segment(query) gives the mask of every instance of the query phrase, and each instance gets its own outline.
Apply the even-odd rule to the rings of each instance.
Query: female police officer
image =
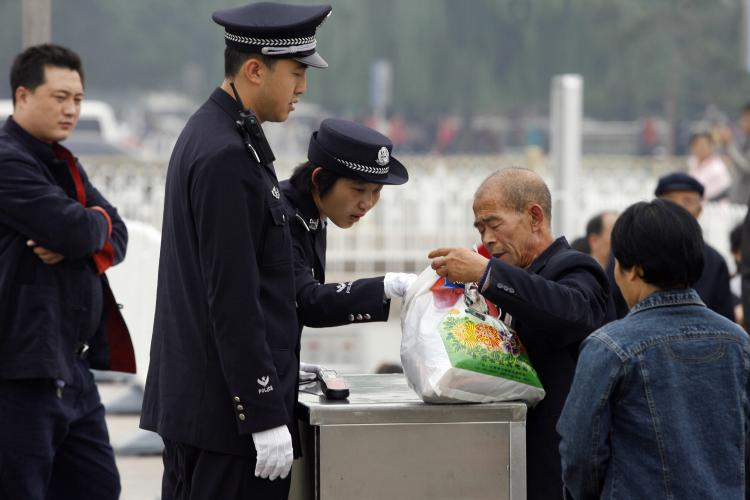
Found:
[[[362,218],[378,202],[383,184],[398,185],[408,182],[408,174],[404,166],[391,156],[392,144],[388,138],[372,129],[350,121],[337,119],[326,119],[312,135],[309,145],[307,162],[297,167],[289,180],[279,183],[289,208],[294,256],[299,329],[304,325],[314,327],[333,326],[356,322],[387,321],[391,297],[402,297],[416,275],[401,273],[388,273],[384,276],[357,280],[349,283],[325,285],[326,224],[328,220],[340,228],[349,228]]]

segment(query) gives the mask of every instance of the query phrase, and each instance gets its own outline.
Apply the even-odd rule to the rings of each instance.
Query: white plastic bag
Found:
[[[428,267],[409,289],[404,299],[401,316],[402,328],[401,358],[408,383],[424,401],[438,403],[512,401],[521,400],[533,405],[542,399],[545,394],[537,375],[516,335],[501,322],[491,316],[466,307],[463,288],[450,289],[444,286],[444,280]]]

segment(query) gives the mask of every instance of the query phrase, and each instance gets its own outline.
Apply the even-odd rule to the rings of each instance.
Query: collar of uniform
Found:
[[[239,105],[236,100],[220,87],[216,87],[210,96],[210,99],[220,106],[233,120],[237,120],[239,118],[239,114],[241,110]]]
[[[52,145],[38,139],[29,133],[14,121],[11,115],[6,121],[3,128],[5,132],[23,143],[33,155],[40,159],[47,164],[51,164],[57,160],[53,151]]]
[[[531,273],[538,274],[540,270],[544,267],[549,259],[557,252],[564,249],[570,248],[565,236],[558,238],[539,255],[531,264],[527,269]]]
[[[287,180],[280,182],[281,190],[292,205],[297,213],[304,221],[309,231],[314,232],[324,227],[324,223],[320,219],[320,215],[318,210],[311,195],[299,191]]]

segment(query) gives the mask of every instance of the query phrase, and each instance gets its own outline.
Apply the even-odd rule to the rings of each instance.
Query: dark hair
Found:
[[[248,59],[253,58],[259,59],[264,64],[270,68],[272,68],[278,60],[278,58],[274,58],[255,52],[242,52],[229,47],[225,47],[224,56],[224,65],[225,77],[232,77],[236,75],[242,66]]]
[[[613,212],[604,211],[592,217],[588,222],[586,226],[586,237],[590,236],[594,234],[601,235],[604,228],[604,216]]]
[[[700,132],[692,135],[691,136],[689,141],[689,145],[693,145],[697,140],[702,138],[706,139],[709,143],[709,144],[713,145],[714,141],[713,138],[711,134],[707,132]]]
[[[734,227],[731,231],[729,235],[730,245],[730,251],[733,253],[739,252],[742,241],[742,234],[743,224],[741,223]]]
[[[22,86],[32,90],[45,83],[45,67],[50,66],[70,69],[78,73],[83,84],[84,78],[80,57],[70,49],[54,44],[42,44],[28,48],[16,56],[10,71],[10,83],[13,102],[15,106],[15,91]]]
[[[391,363],[383,362],[376,368],[375,373],[378,374],[398,374],[403,373],[403,368],[400,364],[396,363]]]
[[[590,254],[591,252],[590,246],[586,237],[579,237],[574,240],[570,243],[570,247],[573,249],[586,254]]]
[[[611,239],[612,252],[623,270],[628,270],[637,265],[643,269],[642,280],[663,289],[691,287],[700,278],[704,265],[703,239],[701,229],[696,219],[687,210],[668,200],[657,199],[650,202],[640,202],[630,206],[618,218],[614,226]]]
[[[292,185],[299,191],[306,194],[311,193],[315,190],[320,197],[323,197],[331,190],[338,179],[344,177],[339,174],[328,169],[322,168],[316,176],[316,182],[317,186],[313,186],[312,177],[313,172],[317,166],[308,161],[297,166],[294,170],[289,180]]]

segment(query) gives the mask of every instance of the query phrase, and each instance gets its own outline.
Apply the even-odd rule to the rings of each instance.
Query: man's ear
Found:
[[[267,71],[266,65],[259,59],[255,57],[249,57],[243,64],[240,71],[243,77],[249,82],[256,84],[260,84],[263,80]]]
[[[16,87],[15,96],[15,101],[14,108],[20,103],[25,103],[27,99],[31,92],[29,89],[23,86]]]
[[[536,204],[530,204],[527,210],[531,218],[531,225],[534,230],[537,230],[542,227],[545,223],[545,215],[543,210],[540,205]]]

